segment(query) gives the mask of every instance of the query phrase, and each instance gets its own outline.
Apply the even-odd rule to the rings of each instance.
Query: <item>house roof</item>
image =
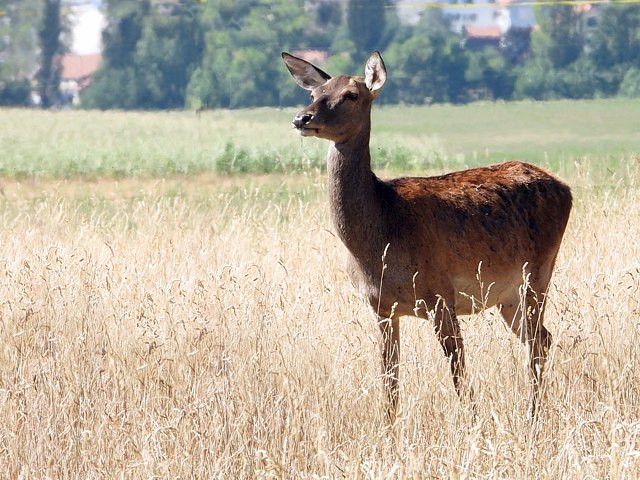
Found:
[[[573,8],[574,12],[579,13],[587,13],[591,11],[593,6],[590,4],[576,4]]]
[[[99,67],[103,57],[99,54],[92,54],[90,55],[63,55],[61,58],[61,80],[80,80],[90,77]]]
[[[498,26],[492,27],[481,27],[470,25],[464,27],[465,38],[484,39],[494,39],[498,40],[498,39],[502,38],[503,34]]]

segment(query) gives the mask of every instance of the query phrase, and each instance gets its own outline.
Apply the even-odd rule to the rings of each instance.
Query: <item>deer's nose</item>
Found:
[[[304,113],[296,115],[292,123],[296,128],[300,128],[306,125],[310,122],[313,117],[313,115],[309,113]]]

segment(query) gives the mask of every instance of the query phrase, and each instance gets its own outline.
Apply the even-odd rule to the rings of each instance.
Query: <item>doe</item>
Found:
[[[295,116],[293,124],[302,136],[313,136],[331,141],[327,158],[329,205],[334,228],[349,252],[349,274],[376,314],[382,335],[382,358],[389,417],[395,419],[398,398],[400,317],[410,315],[434,319],[435,332],[449,362],[454,385],[459,395],[466,391],[464,346],[457,315],[471,315],[480,303],[484,307],[497,306],[507,324],[527,347],[531,381],[529,414],[536,416],[543,370],[552,339],[543,322],[546,295],[556,258],[570,214],[572,197],[569,187],[538,167],[517,161],[430,177],[411,177],[382,181],[372,171],[369,145],[372,103],[381,91],[387,75],[382,57],[375,51],[366,62],[364,76],[331,76],[303,59],[283,52],[283,60],[298,85],[311,92],[311,103]],[[477,278],[480,266],[482,282]]]

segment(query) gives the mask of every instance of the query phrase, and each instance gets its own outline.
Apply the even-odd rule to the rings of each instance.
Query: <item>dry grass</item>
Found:
[[[538,429],[528,423],[524,351],[491,310],[464,321],[471,379],[480,403],[475,421],[468,405],[458,400],[430,324],[409,317],[403,322],[401,413],[396,429],[387,428],[378,363],[377,328],[343,271],[344,248],[330,231],[322,177],[227,179],[222,185],[213,178],[80,182],[33,181],[26,184],[5,181],[0,199],[0,409],[0,461],[7,478],[637,478],[640,474],[640,260],[639,169],[632,168],[623,188],[590,189],[588,177],[567,179],[576,185],[576,205],[557,266],[547,321],[555,340],[542,420]]]

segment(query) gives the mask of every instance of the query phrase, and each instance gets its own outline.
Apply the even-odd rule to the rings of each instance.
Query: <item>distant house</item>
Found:
[[[89,55],[64,55],[60,58],[61,72],[61,79],[60,90],[65,100],[63,103],[77,103],[79,100],[79,95],[86,87],[90,85],[93,74],[97,71],[101,64],[102,60],[102,55],[98,54],[91,54]]]
[[[472,25],[463,26],[464,46],[468,48],[481,48],[485,46],[499,46],[505,34],[502,29],[496,26],[484,27],[480,27]]]
[[[397,5],[399,17],[404,23],[414,24],[418,22],[422,13],[429,8],[439,8],[450,23],[452,30],[457,33],[464,34],[468,37],[492,43],[495,36],[495,30],[499,28],[501,37],[511,28],[526,29],[530,30],[536,23],[533,4],[530,0],[429,0],[425,2],[416,2],[412,0],[398,0]]]

